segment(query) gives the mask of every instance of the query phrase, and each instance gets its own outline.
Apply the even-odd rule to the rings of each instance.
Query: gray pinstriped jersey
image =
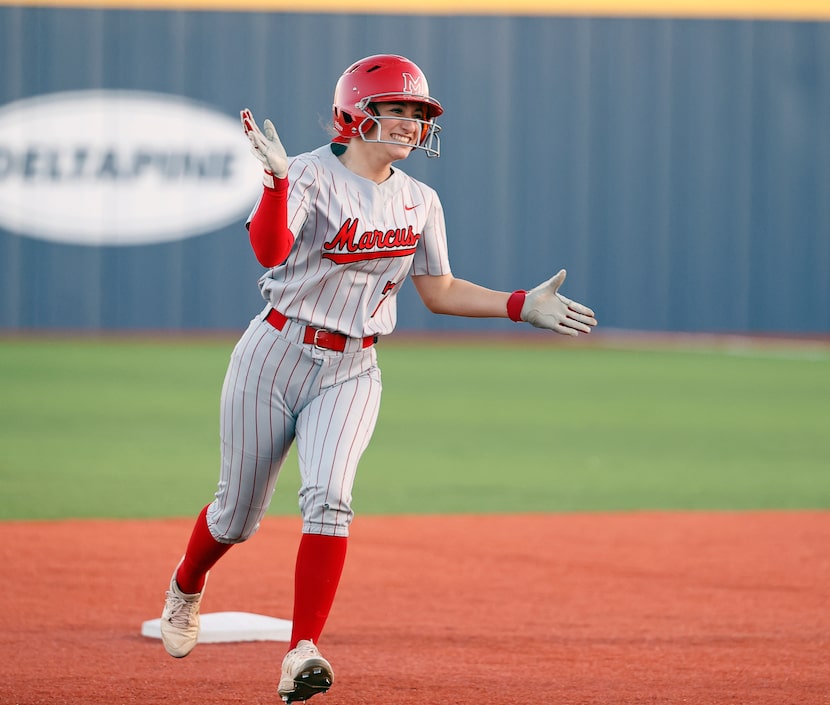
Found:
[[[263,297],[289,318],[354,337],[391,333],[397,323],[396,296],[408,275],[441,275],[450,273],[443,210],[437,192],[396,168],[391,177],[380,184],[358,176],[345,167],[331,151],[329,144],[311,152],[292,158],[289,165],[288,225],[296,239],[286,262],[267,271],[258,281]]]

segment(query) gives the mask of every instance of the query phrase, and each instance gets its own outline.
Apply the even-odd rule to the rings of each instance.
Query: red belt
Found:
[[[354,339],[343,334],[315,328],[311,326],[305,326],[303,342],[307,344],[312,344],[318,347],[339,352],[344,352],[348,341]],[[267,315],[265,320],[278,330],[282,330],[288,318],[275,309],[271,309]],[[368,348],[377,342],[377,336],[366,336],[360,340],[362,349]]]

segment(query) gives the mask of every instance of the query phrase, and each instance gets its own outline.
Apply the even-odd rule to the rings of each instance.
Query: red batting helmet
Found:
[[[369,105],[380,102],[417,102],[424,108],[424,120],[417,120],[421,128],[421,135],[417,147],[426,151],[429,156],[437,157],[441,151],[437,134],[440,129],[434,120],[444,112],[439,102],[430,96],[426,77],[416,64],[402,56],[386,54],[365,57],[351,65],[340,77],[335,88],[333,104],[333,122],[337,135],[334,142],[347,143],[354,137],[359,136],[364,139],[368,130],[381,119],[373,114]]]

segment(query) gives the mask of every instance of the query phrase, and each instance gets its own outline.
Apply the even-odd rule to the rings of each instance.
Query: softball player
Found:
[[[295,567],[292,639],[282,665],[278,694],[288,703],[327,691],[333,682],[333,668],[316,648],[340,582],[352,517],[352,488],[358,463],[370,440],[380,408],[381,378],[374,345],[396,327],[396,294],[409,276],[427,308],[436,313],[473,317],[506,317],[568,335],[588,334],[596,323],[592,310],[559,294],[565,270],[530,291],[500,292],[452,276],[442,207],[436,192],[392,165],[417,149],[437,158],[440,150],[436,119],[444,109],[429,93],[426,77],[412,61],[394,54],[365,57],[348,68],[336,84],[333,105],[333,140],[313,151],[289,159],[270,120],[260,129],[248,109],[241,111],[242,125],[256,156],[264,164],[264,190],[247,223],[253,252],[267,270],[258,282],[266,307],[253,319],[233,351],[221,394],[221,473],[215,498],[199,515],[182,558],[172,576],[161,620],[164,647],[174,658],[188,655],[198,640],[200,606],[209,570],[232,545],[247,540],[256,532],[269,505],[279,473],[291,445],[296,444],[301,475],[299,502],[303,523]]]

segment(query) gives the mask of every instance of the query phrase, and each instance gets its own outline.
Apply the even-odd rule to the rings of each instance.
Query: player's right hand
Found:
[[[245,134],[250,141],[253,154],[263,163],[265,170],[263,181],[264,185],[270,188],[274,188],[274,177],[285,178],[288,171],[288,160],[286,152],[278,136],[275,128],[271,120],[266,119],[263,124],[264,131],[259,128],[250,110],[246,108],[239,113]]]
[[[558,291],[566,276],[566,270],[562,269],[552,278],[527,292],[521,312],[521,319],[536,327],[547,329],[566,335],[577,336],[580,332],[588,334],[597,323],[594,312],[590,308],[562,296]]]

